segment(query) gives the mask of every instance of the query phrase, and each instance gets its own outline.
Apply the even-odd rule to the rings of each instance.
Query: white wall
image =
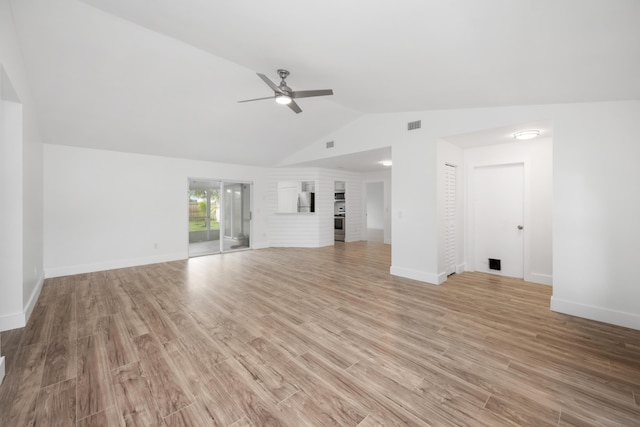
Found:
[[[269,202],[269,245],[275,247],[313,247],[326,246],[334,242],[327,242],[327,237],[322,235],[322,222],[328,222],[328,204],[326,198],[322,195],[333,191],[326,182],[320,182],[320,171],[315,168],[296,168],[288,169],[271,169],[268,186],[268,193],[265,200]],[[283,181],[311,181],[315,182],[315,213],[277,213],[278,189],[278,183]]]
[[[366,184],[366,212],[367,218],[366,227],[368,228],[384,230],[384,182],[371,182]]]
[[[11,254],[11,266],[0,273],[0,331],[24,326],[38,297],[43,281],[43,269],[42,260],[43,254],[42,211],[43,196],[42,183],[42,147],[35,110],[21,56],[10,4],[8,0],[0,0],[0,64],[2,69],[1,98],[6,101],[3,122],[8,119],[9,132],[13,134],[11,146],[5,146],[4,135],[2,153],[3,171],[0,175],[0,203],[11,212],[2,211],[2,236],[7,238],[0,245]],[[21,114],[22,118],[17,130],[11,123],[16,124],[17,117]],[[12,218],[9,226],[5,221],[5,214]]]
[[[16,328],[22,326],[24,321],[23,308],[23,288],[22,284],[23,242],[22,232],[23,226],[23,210],[22,199],[23,195],[22,174],[23,167],[22,136],[22,105],[18,103],[0,100],[0,254],[0,331]],[[9,83],[2,79],[3,86]]]
[[[44,243],[44,263],[47,278],[180,259],[188,257],[187,210],[187,178],[236,180],[254,182],[252,248],[272,246],[305,247],[333,245],[333,186],[335,180],[347,181],[347,209],[362,213],[362,178],[359,174],[322,169],[271,169],[116,152],[46,144],[44,150]],[[316,212],[312,214],[277,214],[277,180],[315,181],[316,185]],[[360,214],[347,216],[347,241],[361,240],[363,229]]]
[[[465,164],[468,188],[473,188],[474,167],[522,163],[525,171],[524,208],[524,279],[533,282],[552,285],[552,138],[542,138],[533,140],[486,146],[464,150]],[[466,259],[470,271],[476,270],[472,262],[475,258],[473,236],[474,230],[470,215],[472,210],[467,205],[467,221],[469,233],[466,246],[467,250]],[[474,196],[467,192],[467,196],[470,200]]]
[[[318,247],[334,245],[334,181],[345,181],[346,229],[345,242],[362,240],[364,231],[362,219],[362,180],[360,175],[355,173],[337,170],[313,168],[279,168],[271,170],[268,199],[270,203],[269,230],[269,244],[274,247]],[[316,212],[312,214],[282,214],[276,212],[277,200],[277,181],[315,181],[315,204]]]
[[[266,201],[268,170],[261,168],[88,149],[46,144],[44,150],[44,243],[44,264],[47,277],[52,277],[188,258],[188,207],[187,202],[188,178],[218,179],[254,182],[253,226],[251,243],[254,248],[267,246],[267,217],[268,205]]]
[[[383,232],[384,243],[391,244],[391,238],[392,234],[391,229],[391,201],[392,185],[391,180],[392,172],[390,168],[382,171],[365,173],[363,175],[363,186],[365,186],[369,183],[380,182],[383,184],[383,211],[384,215],[383,222],[384,234]],[[363,217],[363,224],[365,223],[365,219]]]
[[[640,145],[635,128],[640,121],[639,101],[507,107],[369,115],[357,120],[290,157],[291,161],[303,162],[313,160],[313,156],[326,156],[324,145],[327,139],[333,140],[341,155],[392,145],[393,151],[393,206],[392,210],[393,238],[391,273],[436,284],[439,273],[437,175],[437,140],[442,137],[542,120],[552,120],[554,124],[553,153],[553,309],[594,319],[640,328],[640,288],[630,266],[640,257],[640,225],[637,220],[640,215],[640,201],[637,196],[640,169],[636,164],[640,156]],[[405,123],[422,119],[422,129],[408,132]]]
[[[633,267],[640,257],[640,199],[638,187],[640,180],[640,141],[637,130],[640,119],[640,101],[574,105],[554,122],[553,167],[553,234],[554,288],[551,306],[554,310],[640,329],[640,289],[637,272]]]

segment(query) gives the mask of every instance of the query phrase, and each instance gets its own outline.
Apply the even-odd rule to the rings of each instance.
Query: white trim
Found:
[[[40,276],[36,285],[27,303],[24,308],[24,312],[25,326],[32,313],[34,308],[36,304],[44,283],[44,271]]]
[[[0,316],[0,331],[5,331],[24,327],[30,317],[39,297],[44,281],[44,275],[41,275],[38,280],[36,285],[27,303],[23,308],[24,311],[8,315]]]
[[[0,384],[2,384],[3,379],[5,375],[5,357],[3,356],[4,357],[0,357]]]
[[[17,313],[0,316],[0,331],[6,331],[24,327],[26,325],[25,318],[25,312],[19,312]]]
[[[184,260],[188,258],[184,252],[171,254],[133,259],[115,260],[96,263],[50,268],[45,268],[45,277],[50,278],[101,271],[123,268],[146,265],[180,260]]]
[[[460,274],[468,270],[467,269],[466,263],[456,264],[456,274]]]
[[[390,269],[390,274],[393,275],[420,281],[429,284],[435,285],[439,285],[446,280],[446,273],[437,274],[435,273],[430,273],[422,271],[399,267],[391,266]],[[444,275],[444,278],[441,277]]]
[[[543,274],[537,273],[531,273],[525,277],[525,281],[541,284],[552,286],[552,275]]]
[[[636,314],[587,305],[557,298],[552,296],[551,299],[551,310],[557,312],[611,324],[640,330],[640,316]]]
[[[268,248],[270,247],[269,242],[270,241],[262,240],[264,241],[260,241],[252,243],[251,248],[252,249],[263,249]]]

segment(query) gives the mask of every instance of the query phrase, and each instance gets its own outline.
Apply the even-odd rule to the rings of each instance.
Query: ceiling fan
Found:
[[[270,99],[275,99],[276,102],[280,104],[286,105],[296,113],[302,112],[302,110],[294,100],[300,98],[333,95],[332,89],[320,90],[294,91],[289,87],[288,87],[285,80],[289,74],[289,71],[282,69],[277,70],[281,80],[278,86],[263,74],[259,73],[256,74],[274,91],[274,96],[238,101],[239,103],[247,102]]]

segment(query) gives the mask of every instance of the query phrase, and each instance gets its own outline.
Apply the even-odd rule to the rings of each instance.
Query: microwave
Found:
[[[335,200],[345,200],[345,193],[343,192],[335,192]]]

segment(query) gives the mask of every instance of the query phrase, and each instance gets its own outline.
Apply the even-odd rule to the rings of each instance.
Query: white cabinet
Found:
[[[300,181],[278,181],[278,212],[284,213],[288,213],[297,212],[298,194],[300,191]]]

